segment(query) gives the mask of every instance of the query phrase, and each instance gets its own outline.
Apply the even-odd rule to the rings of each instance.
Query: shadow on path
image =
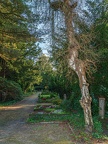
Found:
[[[33,111],[33,107],[34,107],[38,98],[38,95],[39,93],[36,94],[26,98],[23,100],[11,106],[1,107],[0,108],[0,126],[3,126],[4,127],[8,125],[16,123],[16,121],[24,122],[27,117],[29,114],[29,113]]]
[[[31,112],[33,111],[33,107],[35,106],[38,96],[39,93],[36,94],[26,98],[20,102],[12,106],[3,107],[1,108],[0,106],[0,144],[72,144],[71,138],[69,134],[69,130],[68,130],[67,126],[56,124],[28,124],[27,125],[26,120]]]

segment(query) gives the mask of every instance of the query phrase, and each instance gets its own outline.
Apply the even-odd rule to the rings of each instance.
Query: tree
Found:
[[[37,44],[36,45],[37,39],[34,34],[36,27],[34,29],[34,25],[35,20],[33,20],[34,16],[36,18],[34,14],[32,12],[27,5],[26,1],[20,0],[19,1],[15,0],[11,1],[11,0],[6,1],[2,0],[0,2],[0,76],[17,82],[21,85],[24,91],[30,90],[30,89],[35,83],[39,83],[41,80],[41,76],[40,78],[39,73],[36,66],[35,67],[35,62],[37,59],[41,51]]]
[[[32,36],[28,30],[28,25],[27,23],[30,12],[28,8],[22,0],[16,1],[17,0],[12,1],[8,0],[9,1],[5,1],[1,0],[0,3],[0,38],[0,62],[2,67],[0,68],[2,69],[1,76],[5,77],[6,68],[8,64],[6,64],[11,62],[9,61],[14,61],[18,58],[20,57],[20,48],[23,49],[23,47],[21,47],[22,43],[26,43],[27,41],[32,39],[33,35]],[[20,43],[20,47],[19,49],[19,45]]]
[[[47,87],[47,89],[49,89],[52,75],[54,74],[53,68],[50,60],[49,57],[43,54],[43,55],[40,56],[36,63],[36,65],[39,71],[40,75],[42,78],[42,82],[40,84],[43,88]]]
[[[77,3],[71,4],[72,3],[68,0],[64,0],[63,2],[61,1],[58,2],[58,1],[51,3],[50,2],[51,7],[58,10],[59,9],[64,13],[65,23],[67,30],[68,46],[69,56],[68,58],[70,67],[74,70],[77,75],[79,79],[80,87],[82,95],[82,97],[80,101],[80,103],[84,111],[85,123],[85,127],[86,131],[91,132],[92,132],[93,128],[93,123],[91,111],[91,102],[92,100],[89,94],[89,90],[88,88],[89,84],[87,83],[86,76],[85,62],[79,59],[78,58],[78,50],[80,49],[80,45],[75,37],[74,32],[74,30],[72,26],[73,15],[73,11],[74,9],[77,5]]]
[[[39,11],[39,9],[36,11],[40,12],[41,18],[44,16],[44,20],[48,21],[48,26],[50,22],[50,24],[52,28],[52,32],[50,28],[50,33],[53,38],[55,34],[55,33],[58,29],[55,30],[57,23],[58,18],[64,19],[65,23],[66,29],[65,28],[61,21],[59,26],[62,25],[63,26],[59,28],[64,28],[67,32],[66,40],[67,42],[67,49],[62,52],[62,47],[60,50],[54,51],[58,54],[64,54],[68,64],[73,70],[75,72],[79,79],[79,83],[82,95],[81,101],[80,102],[82,107],[83,107],[85,118],[85,125],[86,131],[87,131],[91,132],[93,128],[93,124],[91,112],[91,101],[92,101],[90,96],[88,87],[89,85],[87,81],[87,70],[89,71],[95,63],[94,60],[96,55],[94,55],[93,51],[92,51],[97,44],[96,45],[95,39],[93,34],[94,30],[94,25],[97,19],[97,15],[99,19],[99,10],[95,15],[95,8],[91,9],[93,11],[93,15],[91,15],[90,10],[89,8],[88,11],[89,15],[90,13],[89,21],[83,17],[83,20],[80,12],[79,17],[79,21],[75,20],[76,17],[74,17],[76,14],[74,9],[79,10],[75,7],[77,6],[77,1],[75,4],[74,1],[71,5],[72,0],[64,0],[52,1],[48,0],[46,1],[42,0],[41,2],[37,0],[36,3],[38,3],[41,7]],[[89,0],[90,3],[94,2],[93,3],[93,5],[97,5],[98,1],[96,0],[95,2]],[[56,65],[60,64],[60,61],[56,61]],[[56,47],[55,43],[52,41],[54,48]],[[40,20],[41,24],[43,24],[43,20],[41,19]],[[98,43],[99,41],[100,43],[100,39],[96,38]],[[59,11],[59,14],[58,14],[54,11]],[[44,34],[46,33],[40,33],[40,35]],[[46,14],[45,12],[46,8],[47,10]],[[97,27],[98,28],[99,24],[98,22]],[[97,52],[97,49],[95,49],[95,52]],[[49,32],[49,26],[48,31],[46,32]],[[42,12],[42,8],[44,9]],[[92,17],[92,21],[91,23],[91,19]],[[86,34],[90,33],[90,35]],[[50,9],[52,8],[53,10]],[[86,13],[87,15],[87,10]],[[48,16],[47,18],[45,17]],[[83,29],[82,27],[83,24]],[[45,29],[46,31],[46,26]]]
[[[17,43],[22,42],[26,42],[27,40],[32,38],[32,36],[28,30],[27,23],[28,18],[30,13],[28,8],[27,7],[23,2],[22,0],[17,1],[15,0],[11,2],[10,0],[6,2],[2,0],[0,3],[1,8],[0,11],[0,24],[1,22],[0,29],[0,49],[1,49],[0,53],[0,57],[5,60],[11,59],[17,57],[16,56],[15,54],[18,52],[17,47]],[[13,56],[15,55],[15,57]]]
[[[87,10],[85,10],[84,15],[86,18],[86,22],[88,22],[90,23],[90,28],[92,28],[93,34],[93,38],[91,44],[94,45],[96,52],[98,55],[97,71],[95,71],[93,75],[91,80],[90,81],[90,87],[91,91],[94,96],[95,100],[97,100],[97,104],[98,104],[98,100],[99,96],[104,96],[106,99],[107,102],[108,96],[107,98],[108,92],[108,88],[107,90],[108,84],[107,76],[108,78],[107,71],[108,71],[107,67],[108,59],[107,60],[108,52],[108,23],[107,16],[108,18],[108,13],[107,6],[108,8],[107,2],[106,0],[100,1],[92,1],[88,0],[86,6],[87,4]],[[108,108],[108,105],[106,105],[106,108]],[[91,22],[92,20],[92,23],[89,22]]]

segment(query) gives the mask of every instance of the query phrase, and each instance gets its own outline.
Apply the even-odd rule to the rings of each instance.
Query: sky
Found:
[[[44,40],[39,42],[39,46],[40,46],[44,54],[48,55],[48,51],[46,51],[50,49],[51,35],[51,31],[50,27],[51,25],[51,20],[50,18],[48,22],[44,21],[46,15],[47,17],[49,13],[48,14],[48,10],[46,10],[46,7],[49,7],[49,5],[46,5],[41,8],[37,5],[36,5],[35,9],[32,10],[38,13],[36,14],[40,14],[40,12],[42,16],[40,17],[43,18],[39,20],[41,21],[43,20],[43,21],[40,25],[40,22],[38,24],[38,30],[36,30],[40,33],[39,36],[40,38]],[[58,20],[56,20],[55,27],[55,31],[59,32],[58,31],[60,30],[58,29],[61,25],[65,25],[63,23],[63,16],[62,19],[60,15]],[[80,1],[83,5],[84,8],[85,6],[84,7],[85,3],[84,5],[85,1],[86,0],[80,0]],[[43,32],[46,32],[46,34],[42,35]],[[79,3],[79,0],[75,0],[73,1],[78,1]],[[49,28],[50,30],[49,32]],[[58,23],[60,24],[57,24]],[[43,36],[40,36],[41,35]]]

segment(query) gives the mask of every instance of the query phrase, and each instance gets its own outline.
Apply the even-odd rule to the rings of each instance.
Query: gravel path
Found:
[[[33,107],[35,106],[37,99],[37,97],[39,93],[35,94],[30,97],[26,98],[20,102],[12,106],[2,107],[0,107],[0,144],[74,144],[71,140],[70,132],[66,124],[39,124],[41,123],[35,124],[28,124],[27,125],[26,120],[28,117],[29,113],[33,111]]]

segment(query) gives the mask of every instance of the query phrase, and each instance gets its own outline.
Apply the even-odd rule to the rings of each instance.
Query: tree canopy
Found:
[[[107,72],[108,70],[107,65],[108,61],[107,56],[108,58],[108,0],[84,0],[86,1],[60,0],[57,1],[53,0],[36,0],[38,1],[32,0],[33,1],[25,0],[6,0],[8,1],[1,0],[0,3],[0,74],[1,80],[4,84],[10,82],[11,87],[13,82],[17,87],[17,88],[21,90],[18,85],[14,83],[14,82],[18,83],[24,92],[33,91],[37,85],[42,86],[43,90],[46,86],[50,90],[59,93],[59,97],[63,99],[63,95],[66,94],[68,99],[73,103],[73,107],[77,108],[78,102],[82,93],[82,102],[84,99],[85,88],[88,92],[85,94],[87,97],[92,96],[92,106],[96,105],[98,108],[98,99],[100,96],[105,97],[108,101],[108,82],[107,78],[108,76]],[[48,51],[48,56],[44,54],[41,47],[47,47]],[[0,94],[7,91],[5,90],[10,88],[8,87],[2,88],[1,85]],[[106,105],[107,110],[108,109],[108,105]]]
[[[38,70],[35,65],[36,60],[41,52],[41,51],[37,44],[36,45],[37,39],[36,35],[34,35],[35,31],[34,23],[38,18],[35,20],[33,20],[33,16],[35,16],[28,6],[26,1],[21,0],[17,1],[17,0],[12,1],[8,0],[9,1],[2,1],[4,0],[0,1],[0,76],[8,79],[11,80],[15,81],[20,84],[23,90],[23,91],[30,90],[32,86],[33,88],[34,83],[39,83],[39,81],[41,81]]]

